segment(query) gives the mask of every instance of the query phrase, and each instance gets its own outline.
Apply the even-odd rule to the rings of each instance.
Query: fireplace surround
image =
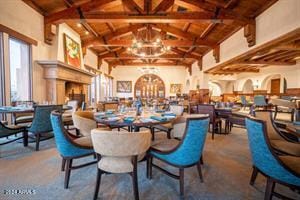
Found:
[[[66,97],[71,98],[80,95],[83,97],[85,102],[87,102],[88,92],[88,87],[91,83],[91,79],[96,75],[81,69],[72,66],[57,60],[42,60],[36,62],[43,67],[44,71],[44,77],[46,80],[46,101],[53,102],[57,104],[62,104],[66,102]]]

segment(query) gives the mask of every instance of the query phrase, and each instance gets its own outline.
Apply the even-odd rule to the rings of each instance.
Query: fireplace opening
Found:
[[[84,84],[71,82],[66,82],[65,85],[65,99],[66,101],[71,100],[76,100],[78,101],[78,105],[81,106],[83,102],[85,102],[86,93],[85,89]]]

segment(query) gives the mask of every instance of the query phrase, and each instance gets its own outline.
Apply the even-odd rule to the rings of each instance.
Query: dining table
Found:
[[[170,112],[166,112],[162,111],[158,112],[154,111],[148,112],[143,112],[139,115],[137,115],[135,111],[130,111],[128,112],[98,112],[94,114],[94,117],[97,123],[106,125],[112,128],[119,128],[128,127],[129,132],[130,131],[139,132],[142,127],[150,128],[155,125],[168,123],[175,119],[176,115]]]
[[[34,108],[31,106],[1,106],[0,109],[0,114],[4,115],[8,114],[12,114],[12,120],[14,123],[15,119],[15,114],[22,113],[34,113]],[[29,133],[31,136],[30,138],[29,136],[28,142],[31,143],[35,142],[35,137],[34,135]],[[72,107],[67,105],[63,105],[63,111],[70,110],[72,109]],[[43,134],[45,135],[41,136],[41,141],[45,138],[49,137],[49,134]],[[17,142],[21,142],[23,141],[19,141]]]

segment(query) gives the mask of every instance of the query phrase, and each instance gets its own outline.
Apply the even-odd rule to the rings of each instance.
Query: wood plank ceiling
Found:
[[[208,51],[213,50],[217,62],[219,59],[219,44],[238,30],[244,28],[245,36],[250,47],[255,44],[255,17],[276,2],[278,0],[167,0],[22,0],[26,3],[45,16],[45,41],[50,44],[52,40],[51,26],[61,23],[66,23],[79,34],[82,40],[83,53],[88,48],[97,54],[99,59],[99,64],[103,60],[107,61],[110,67],[129,65],[149,65],[172,66],[178,65],[188,67],[191,72],[191,64],[198,60],[199,69],[202,69],[202,58]],[[150,35],[151,39],[160,37],[165,45],[172,47],[170,51],[158,57],[144,59],[133,55],[126,49],[131,45],[132,41],[137,35],[146,37]]]

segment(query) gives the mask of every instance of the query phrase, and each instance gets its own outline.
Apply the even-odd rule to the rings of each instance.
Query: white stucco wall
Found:
[[[113,69],[111,74],[114,78],[114,96],[123,97],[133,97],[134,95],[134,86],[138,78],[143,75],[138,69],[136,66],[121,66]],[[178,66],[170,67],[162,66],[158,66],[159,71],[160,72],[155,75],[157,75],[164,81],[166,92],[166,97],[175,95],[177,94],[170,93],[170,84],[173,83],[178,84],[182,84],[182,88],[184,91],[186,81],[187,71],[184,67]],[[117,93],[116,90],[116,81],[132,81],[132,93]]]
[[[219,64],[224,62],[249,50],[269,41],[278,37],[295,29],[300,27],[300,0],[280,0],[269,8],[255,19],[256,21],[256,43],[253,47],[249,48],[245,37],[244,36],[244,30],[242,29],[238,31],[226,40],[220,44],[220,62]],[[204,71],[213,67],[217,64],[215,61],[211,51],[203,57],[203,65]]]

